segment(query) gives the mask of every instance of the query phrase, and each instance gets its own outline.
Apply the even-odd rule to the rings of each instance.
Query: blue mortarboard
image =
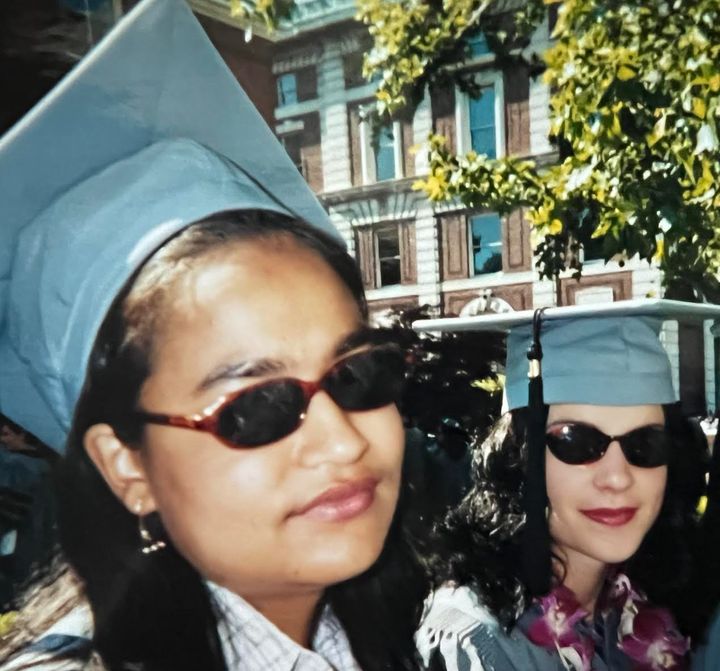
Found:
[[[545,511],[548,502],[545,481],[545,446],[546,404],[572,403],[598,405],[625,405],[664,404],[678,400],[673,389],[670,362],[658,336],[665,319],[696,320],[720,318],[720,306],[696,304],[663,300],[637,300],[596,305],[574,306],[450,319],[424,320],[412,325],[420,331],[467,331],[476,330],[509,331],[508,339],[505,388],[509,409],[527,407],[527,460],[522,505],[525,515],[520,556],[520,575],[533,596],[543,595],[550,589],[552,570],[551,540]]]
[[[676,401],[669,358],[658,336],[664,320],[695,321],[705,319],[720,319],[720,306],[656,299],[644,299],[602,304],[549,308],[543,313],[541,326],[543,397],[546,404],[573,403],[600,405],[666,404]],[[509,409],[528,406],[528,362],[527,353],[532,341],[533,310],[519,312],[419,321],[412,326],[421,331],[508,331],[508,336],[505,386]]]
[[[0,140],[0,411],[58,450],[63,447],[84,378],[89,352],[108,307],[129,277],[152,251],[187,225],[213,213],[234,209],[264,209],[297,216],[337,236],[325,213],[283,149],[229,71],[183,0],[142,0],[59,85]]]

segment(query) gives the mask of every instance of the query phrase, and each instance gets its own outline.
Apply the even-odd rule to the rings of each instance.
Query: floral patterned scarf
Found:
[[[671,614],[666,609],[653,607],[642,593],[634,589],[626,575],[619,572],[608,585],[600,611],[602,617],[614,610],[618,615],[617,646],[633,663],[633,671],[684,671],[687,667],[687,652],[690,644],[678,631]],[[595,644],[591,635],[583,633],[583,627],[577,625],[589,621],[589,613],[583,610],[570,589],[561,585],[552,590],[548,595],[536,601],[538,614],[527,627],[527,636],[534,644],[558,652],[566,667],[575,671],[590,671],[595,650]]]

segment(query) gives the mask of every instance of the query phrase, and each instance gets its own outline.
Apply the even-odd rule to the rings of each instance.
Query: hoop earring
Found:
[[[145,523],[145,516],[141,514],[142,512],[143,504],[141,500],[138,500],[135,505],[134,510],[138,517],[138,530],[141,541],[141,552],[144,554],[150,554],[165,548],[167,544],[162,539],[154,540]]]

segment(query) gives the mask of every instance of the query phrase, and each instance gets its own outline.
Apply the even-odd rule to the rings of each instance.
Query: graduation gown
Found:
[[[468,587],[443,586],[431,594],[426,601],[424,613],[415,640],[425,669],[433,671],[562,671],[574,668],[557,651],[536,645],[527,638],[525,631],[540,612],[533,605],[525,611],[511,631],[507,633],[494,616],[480,602],[477,595]],[[633,662],[617,647],[618,614],[612,612],[604,617],[598,617],[594,623],[581,622],[577,627],[578,633],[591,638],[595,644],[595,652],[591,664],[592,671],[630,671]]]

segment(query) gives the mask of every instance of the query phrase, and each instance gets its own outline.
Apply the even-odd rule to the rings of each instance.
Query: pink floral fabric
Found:
[[[687,667],[688,641],[678,632],[671,614],[665,609],[650,606],[643,594],[633,589],[629,579],[626,575],[618,573],[609,586],[603,608],[605,612],[615,608],[620,615],[617,635],[618,647],[633,663],[633,671],[684,671]],[[590,671],[595,650],[595,645],[590,635],[581,632],[585,628],[577,626],[590,619],[589,613],[582,609],[571,590],[559,585],[546,596],[537,600],[536,604],[541,614],[527,628],[527,637],[536,645],[558,652],[568,668],[577,671]]]

